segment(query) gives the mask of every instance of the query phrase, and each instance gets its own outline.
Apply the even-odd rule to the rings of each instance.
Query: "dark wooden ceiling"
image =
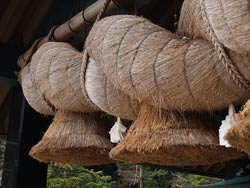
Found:
[[[58,6],[63,7],[64,4],[65,14],[69,14],[69,12],[73,10],[68,10],[67,6],[68,2],[57,0],[44,0],[40,1],[30,0],[1,0],[0,3],[0,44],[13,43],[17,44],[20,46],[26,46],[30,43],[43,20],[54,3]],[[178,17],[183,0],[172,0],[168,1],[154,0],[150,0],[144,1],[138,0],[137,5],[144,4],[144,6],[140,6],[138,11],[139,15],[141,15],[153,21],[153,22],[171,30],[174,31],[176,26],[174,23],[178,21]],[[81,5],[86,5],[90,4],[94,2],[94,0],[73,0],[69,3]]]
[[[55,0],[44,0],[40,1],[30,0],[1,0],[0,3],[0,43],[7,43],[10,41],[16,42],[17,40],[23,42],[23,44],[27,44],[31,39],[34,34],[54,1]]]
[[[153,0],[148,4],[143,7],[139,10],[139,14],[151,20],[152,22],[157,24],[173,32],[176,30],[180,12],[182,5],[184,0],[169,0],[165,1],[159,0]]]

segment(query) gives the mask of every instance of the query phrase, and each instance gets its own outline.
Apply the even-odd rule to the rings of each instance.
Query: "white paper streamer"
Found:
[[[110,136],[110,141],[113,143],[118,143],[122,140],[124,139],[124,133],[125,133],[127,128],[124,126],[120,118],[121,117],[117,117],[117,120],[109,132]]]
[[[235,117],[234,119],[235,110],[234,106],[231,104],[230,104],[228,112],[228,114],[225,119],[226,120],[223,120],[221,125],[219,129],[219,141],[220,145],[227,147],[231,147],[231,146],[228,142],[228,141],[224,139],[224,137],[227,132],[235,123]]]

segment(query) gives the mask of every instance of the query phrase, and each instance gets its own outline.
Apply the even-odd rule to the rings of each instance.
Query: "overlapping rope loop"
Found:
[[[161,108],[168,109],[198,110],[217,109],[221,109],[227,107],[230,101],[236,104],[242,103],[244,98],[249,98],[249,92],[243,91],[239,91],[239,86],[235,84],[236,77],[226,74],[225,67],[217,65],[227,56],[222,56],[208,40],[196,39],[185,40],[148,21],[140,17],[130,16],[114,16],[103,19],[93,27],[85,44],[87,45],[89,54],[101,67],[106,76],[112,83],[117,88],[137,100],[139,95],[141,100],[155,106],[159,104]],[[240,59],[242,54],[234,54],[233,59],[238,68],[243,69],[244,76],[248,75],[246,72],[249,59],[247,55]],[[156,96],[161,96],[162,101]]]
[[[31,78],[30,65],[29,63],[32,61],[33,56],[42,44],[43,43],[52,42],[50,41],[55,41],[54,34],[55,31],[58,26],[56,25],[51,28],[48,34],[45,38],[39,38],[35,41],[31,47],[25,54],[21,54],[18,60],[17,64],[21,67],[21,71],[18,74],[18,80],[21,84],[23,89],[23,92],[26,98],[29,103],[34,109],[40,113],[48,115],[54,115],[56,109],[52,102],[42,93],[40,91],[36,86]]]
[[[214,10],[215,5],[208,0],[188,0],[184,2],[178,26],[177,35],[166,30],[166,29],[152,23],[148,20],[137,16],[127,15],[116,15],[101,19],[106,11],[111,0],[106,0],[98,15],[84,45],[82,54],[67,43],[50,43],[47,47],[43,46],[39,52],[46,54],[41,57],[38,69],[43,70],[43,62],[52,67],[43,75],[51,78],[50,83],[40,75],[41,86],[42,93],[57,107],[54,103],[55,96],[60,96],[60,106],[72,110],[74,106],[78,110],[83,112],[104,111],[112,115],[134,119],[142,102],[158,108],[169,110],[195,111],[216,110],[227,108],[229,104],[239,105],[249,98],[250,87],[248,81],[250,77],[249,73],[250,49],[243,45],[248,38],[246,34],[247,28],[242,32],[233,30],[227,33],[227,23],[223,23],[223,31],[219,30],[216,16],[220,15],[220,20],[223,19],[222,8]],[[241,7],[240,3],[247,4],[248,0],[241,0],[229,2],[237,5],[233,13],[229,12],[226,16],[233,20],[238,9],[244,9],[244,17],[246,13],[245,7]],[[67,86],[68,94],[56,93],[61,91],[56,84],[60,85],[60,79],[67,79]],[[53,97],[48,94],[53,88],[47,89],[42,88],[42,85],[48,86],[54,84]],[[249,25],[245,22],[238,26],[245,29]],[[239,38],[230,40],[230,32]],[[238,49],[232,44],[237,41],[239,46],[243,47]],[[216,5],[221,4],[222,0],[215,0]],[[222,36],[224,32],[228,36]]]
[[[81,64],[80,75],[80,84],[81,90],[83,94],[83,96],[87,96],[86,97],[85,101],[86,99],[90,105],[93,109],[98,109],[96,105],[91,101],[86,90],[85,83],[85,77],[87,65],[89,60],[89,56],[87,50],[84,50]]]
[[[89,55],[87,50],[85,49],[83,49],[83,54],[81,67],[80,76],[79,80],[80,78],[81,89],[84,95],[84,96],[88,96],[87,91],[86,93],[85,84],[85,79],[86,67],[88,63],[89,59]],[[106,0],[104,4],[103,3],[103,7],[98,14],[94,23],[94,25],[103,17],[109,5],[112,0]],[[90,97],[87,97],[88,100],[90,104],[92,104],[93,108],[95,106],[89,98]]]
[[[211,41],[215,48],[217,52],[221,62],[225,67],[226,71],[227,71],[234,81],[239,87],[240,89],[244,89],[248,91],[250,94],[250,83],[245,78],[238,70],[227,54],[224,48],[224,47],[217,38],[215,33],[209,22],[206,11],[204,0],[200,0],[201,14],[207,30],[207,32],[209,36]]]

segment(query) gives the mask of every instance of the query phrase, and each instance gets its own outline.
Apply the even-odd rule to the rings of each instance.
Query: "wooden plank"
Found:
[[[27,8],[28,11],[25,11],[25,12],[14,33],[15,34],[16,32],[21,33],[22,33],[23,42],[25,46],[28,44],[34,35],[44,18],[47,14],[50,8],[54,1],[55,0],[46,0],[42,1],[32,1]]]
[[[0,26],[1,24],[0,31],[0,42],[2,43],[6,43],[9,39],[15,29],[23,14],[30,1],[31,0],[11,0],[9,5],[3,16],[0,21]]]
[[[9,92],[9,91],[14,84],[16,84],[16,82],[11,79],[5,78],[0,76],[0,108],[1,106],[1,105],[5,98]]]
[[[33,159],[29,155],[29,151],[32,146],[36,144],[41,138],[48,125],[52,121],[48,118],[42,117],[39,113],[35,112],[25,101],[22,91],[21,86],[16,83],[12,90],[12,96],[11,103],[13,103],[9,106],[10,112],[10,119],[7,137],[6,147],[4,161],[3,171],[1,188],[46,188],[47,168],[47,164],[41,163]]]

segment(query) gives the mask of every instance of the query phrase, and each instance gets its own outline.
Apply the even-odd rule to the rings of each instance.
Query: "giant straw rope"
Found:
[[[250,59],[250,2],[246,0],[185,0],[182,8],[178,31],[178,36],[158,26],[143,18],[129,15],[107,17],[97,22],[89,33],[84,49],[90,57],[83,60],[83,53],[79,52],[69,45],[64,43],[48,43],[41,46],[33,56],[30,65],[30,75],[33,85],[55,108],[75,111],[88,112],[101,110],[113,115],[131,119],[136,117],[141,101],[168,110],[214,110],[226,108],[230,104],[241,104],[249,98],[249,74],[250,68],[248,64]],[[23,89],[27,88],[22,81]],[[22,78],[26,75],[23,70]]]

